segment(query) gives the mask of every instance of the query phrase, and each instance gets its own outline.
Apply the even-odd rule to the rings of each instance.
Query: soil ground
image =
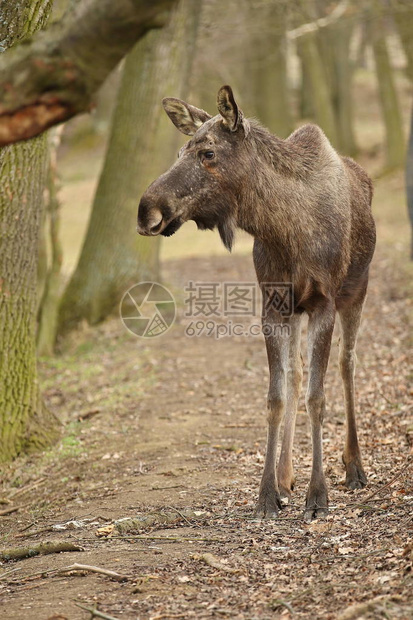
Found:
[[[166,335],[149,341],[128,334],[117,317],[98,328],[77,333],[60,356],[41,365],[46,400],[68,426],[61,444],[47,453],[15,461],[3,475],[2,508],[19,508],[16,512],[1,517],[2,547],[20,547],[56,540],[76,543],[83,551],[30,557],[19,562],[4,562],[0,574],[1,618],[43,620],[54,618],[80,620],[91,616],[76,603],[96,608],[114,619],[229,618],[412,618],[412,510],[413,500],[411,446],[413,428],[409,412],[412,399],[407,352],[408,319],[407,278],[392,254],[381,248],[376,255],[358,348],[358,398],[360,438],[369,485],[365,490],[350,492],[344,487],[341,457],[344,435],[343,400],[337,363],[338,333],[335,337],[327,379],[327,414],[324,427],[324,457],[330,496],[330,517],[305,526],[302,516],[311,463],[308,422],[302,401],[299,408],[295,449],[296,486],[291,502],[275,521],[255,521],[252,514],[265,452],[265,405],[268,374],[263,337],[186,337],[181,305],[177,322]],[[178,298],[187,281],[254,281],[251,257],[231,256],[170,261],[166,264],[165,279]],[[56,570],[76,562],[114,570],[128,578],[122,583],[91,572],[60,573]],[[124,517],[145,517],[157,512],[152,526],[140,521],[126,535],[109,526]],[[78,520],[78,528],[56,530],[56,525]],[[176,516],[166,525],[159,522],[163,514]],[[110,536],[96,536],[104,525]]]

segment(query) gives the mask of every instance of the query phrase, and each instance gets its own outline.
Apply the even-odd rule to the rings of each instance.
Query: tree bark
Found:
[[[3,94],[0,105],[0,146],[9,144],[38,135],[47,128],[90,108],[93,95],[119,61],[148,30],[162,26],[169,15],[169,10],[176,0],[85,0],[74,7],[70,18],[52,26],[49,30],[39,35],[32,42],[11,50],[0,58],[0,90]],[[18,14],[11,2],[6,4],[6,8],[17,28],[20,23],[22,13]],[[41,7],[50,5],[50,1],[34,0],[32,12],[38,17],[41,13]],[[13,39],[18,42],[21,33]],[[29,30],[25,25],[24,34]],[[15,1],[14,6],[22,4]]]
[[[388,51],[385,33],[385,27],[382,12],[383,8],[379,0],[374,0],[372,5],[373,11],[371,18],[371,40],[375,63],[382,113],[386,131],[386,152],[387,168],[391,169],[399,167],[403,165],[405,160],[405,142],[401,115],[398,98]]]
[[[90,222],[78,264],[62,299],[59,322],[59,332],[63,333],[75,326],[83,318],[92,325],[104,319],[118,304],[124,292],[132,285],[140,281],[159,279],[159,239],[138,237],[136,230],[136,218],[139,199],[147,185],[172,163],[176,153],[179,136],[162,109],[161,100],[166,95],[186,97],[200,10],[200,0],[180,0],[169,25],[164,31],[153,31],[147,34],[126,59],[113,120],[107,153],[94,201]]]
[[[46,134],[32,140],[0,149],[0,230],[1,242],[0,265],[0,339],[1,343],[0,374],[0,461],[10,460],[22,452],[46,446],[58,436],[58,421],[43,405],[39,391],[36,362],[37,261],[39,227],[42,217],[42,202],[47,170],[48,158]],[[40,28],[46,20],[50,11],[51,3],[47,0],[21,0],[14,3],[7,3],[5,17],[10,18],[10,24],[1,21],[0,38],[9,45]]]

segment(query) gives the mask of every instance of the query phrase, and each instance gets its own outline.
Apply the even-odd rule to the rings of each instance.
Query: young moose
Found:
[[[343,456],[347,488],[356,489],[366,486],[356,429],[354,394],[355,346],[368,279],[368,272],[375,245],[375,227],[371,212],[372,184],[364,170],[351,159],[338,155],[320,128],[314,125],[305,125],[284,140],[273,135],[254,120],[245,119],[228,85],[219,90],[217,102],[219,114],[213,117],[204,111],[175,98],[164,98],[163,103],[166,113],[181,132],[193,137],[181,148],[177,162],[148,188],[140,201],[137,230],[141,234],[171,236],[185,221],[194,220],[200,229],[217,228],[224,244],[230,251],[236,226],[255,237],[253,256],[257,277],[263,291],[266,329],[265,337],[270,373],[268,400],[268,444],[256,512],[262,518],[275,518],[284,500],[288,500],[294,485],[292,450],[297,405],[302,379],[300,347],[300,324],[304,311],[309,315],[308,336],[309,375],[306,404],[311,423],[313,463],[304,516],[306,521],[327,514],[328,498],[322,462],[322,425],[325,409],[324,382],[329,356],[336,311],[341,322],[340,366],[344,387],[347,433]],[[294,311],[289,318],[281,317],[272,303],[265,283],[293,283]],[[278,435],[283,417],[285,421],[278,467],[276,461]],[[289,323],[291,336],[287,339],[280,330],[267,328],[282,323]]]

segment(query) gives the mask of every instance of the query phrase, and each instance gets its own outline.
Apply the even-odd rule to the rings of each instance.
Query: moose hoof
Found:
[[[283,485],[279,485],[279,491],[280,495],[281,503],[284,506],[289,504],[292,494],[292,488],[294,487],[288,488]]]
[[[291,499],[292,493],[294,489],[294,478],[290,476],[289,478],[279,478],[278,481],[279,490],[281,501],[283,505],[287,505]]]
[[[283,505],[280,495],[276,490],[271,493],[267,493],[260,495],[256,506],[254,512],[254,517],[258,519],[276,519],[278,515],[279,510],[281,510]]]
[[[319,518],[325,518],[328,514],[328,496],[326,488],[324,487],[315,490],[310,489],[307,496],[306,505],[304,513],[304,519],[305,523],[309,523],[313,520]]]
[[[353,461],[346,465],[346,477],[345,484],[350,490],[360,489],[364,488],[367,484],[367,478],[365,473],[361,464]]]

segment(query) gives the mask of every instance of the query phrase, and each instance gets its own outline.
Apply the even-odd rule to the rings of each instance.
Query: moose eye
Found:
[[[213,151],[205,151],[203,155],[205,159],[210,160],[212,160],[214,158],[215,154]]]

